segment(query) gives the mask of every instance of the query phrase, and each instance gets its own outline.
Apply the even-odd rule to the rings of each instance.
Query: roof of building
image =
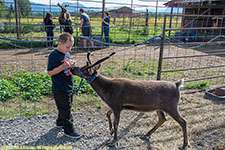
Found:
[[[182,4],[193,3],[199,3],[210,2],[208,3],[213,2],[225,2],[224,0],[171,0],[165,3],[163,4],[168,7],[172,7],[172,6],[176,7],[181,4],[182,6]],[[174,5],[173,3],[174,1]]]

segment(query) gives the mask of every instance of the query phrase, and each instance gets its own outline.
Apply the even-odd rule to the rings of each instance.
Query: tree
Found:
[[[9,19],[13,18],[14,14],[14,11],[13,4],[11,3],[9,8],[8,9],[7,19]]]
[[[8,14],[8,9],[4,4],[4,0],[0,0],[0,11],[1,9],[0,14],[1,19],[2,17],[6,17]]]
[[[25,17],[29,16],[29,15],[31,12],[31,5],[29,0],[17,0],[18,4],[18,9],[20,13],[21,17]]]

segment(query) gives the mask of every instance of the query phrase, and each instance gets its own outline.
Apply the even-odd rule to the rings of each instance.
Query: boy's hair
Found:
[[[58,42],[62,42],[60,43],[64,44],[68,41],[72,41],[70,42],[74,41],[74,39],[72,35],[68,33],[62,33],[59,37]]]

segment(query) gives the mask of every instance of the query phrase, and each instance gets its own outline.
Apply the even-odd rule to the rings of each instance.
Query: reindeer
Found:
[[[70,6],[67,4],[63,7],[63,6],[58,3],[58,5],[61,9],[61,12],[59,18],[60,29],[60,33],[62,33],[64,30],[64,24],[66,17],[65,15],[67,10],[66,11],[66,7]]]
[[[153,132],[163,124],[166,120],[164,112],[168,113],[174,120],[178,122],[181,127],[183,131],[183,146],[179,148],[183,150],[189,146],[188,138],[187,133],[187,127],[186,122],[180,115],[177,108],[180,95],[180,88],[185,80],[182,79],[176,83],[164,81],[153,81],[131,80],[123,78],[109,78],[104,76],[97,73],[97,71],[100,67],[100,64],[107,59],[116,53],[114,53],[92,64],[89,57],[91,53],[87,53],[87,64],[82,67],[74,67],[70,69],[73,74],[81,77],[87,80],[95,91],[110,108],[106,114],[108,119],[110,132],[112,136],[114,133],[114,138],[109,144],[109,146],[114,146],[118,139],[117,137],[117,133],[121,111],[124,109],[132,110],[142,112],[156,111],[159,119],[157,124],[146,134],[140,138],[147,139]],[[112,126],[111,117],[112,112],[114,115],[114,120]]]

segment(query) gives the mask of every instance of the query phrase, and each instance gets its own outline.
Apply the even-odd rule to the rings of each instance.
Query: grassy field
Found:
[[[155,20],[154,18],[150,18],[148,21],[148,26],[145,26],[145,18],[133,18],[132,25],[130,28],[130,19],[128,18],[116,18],[116,22],[113,22],[113,18],[111,19],[110,30],[110,39],[111,43],[124,44],[132,44],[143,41],[157,35],[161,34],[162,30],[163,18],[159,18],[157,21],[158,23],[156,27],[154,26]],[[21,27],[20,25],[21,36],[20,40],[28,40],[33,41],[44,40],[46,39],[46,35],[43,23],[43,19],[41,18],[22,18],[20,19]],[[15,25],[13,26],[5,26],[5,28],[0,28],[1,34],[1,36],[6,37],[16,37],[16,27]],[[92,30],[92,34],[95,35],[101,35],[101,18],[91,18]],[[73,36],[77,36],[81,35],[79,28],[80,21],[79,18],[72,17],[73,22],[73,26],[74,32]],[[54,18],[53,21],[56,25],[56,27],[54,30],[54,36],[57,37],[60,35],[60,31],[58,22],[58,18]],[[179,27],[178,23],[179,24],[181,20],[176,21],[175,18],[172,25],[172,29],[173,28]],[[2,48],[7,47],[5,46],[7,45],[0,41],[0,47]],[[0,19],[0,22],[9,22],[9,20],[4,19]],[[46,47],[46,43],[43,43],[37,45]],[[10,21],[15,23],[15,18]],[[21,43],[22,44],[18,44],[26,47],[26,43],[25,45]],[[33,47],[37,47],[34,43]],[[169,22],[169,18],[168,17],[167,22]],[[174,34],[173,31],[172,34]]]

